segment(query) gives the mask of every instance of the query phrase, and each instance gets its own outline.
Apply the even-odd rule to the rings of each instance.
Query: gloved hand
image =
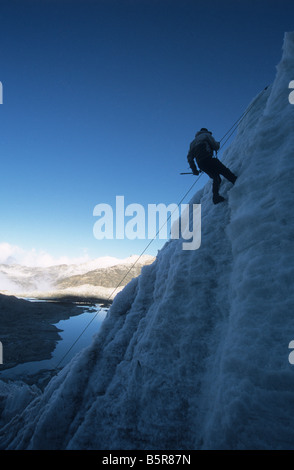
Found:
[[[192,171],[195,176],[198,176],[199,175],[199,171],[197,169],[193,169]]]

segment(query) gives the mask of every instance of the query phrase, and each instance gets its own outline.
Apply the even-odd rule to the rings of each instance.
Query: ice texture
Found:
[[[165,244],[153,264],[144,267],[140,276],[132,281],[117,295],[99,332],[90,346],[75,357],[47,386],[42,394],[38,394],[0,433],[0,446],[6,449],[191,449],[294,449],[294,366],[289,363],[289,342],[294,339],[294,218],[293,214],[294,188],[294,106],[289,103],[289,82],[294,79],[294,33],[286,33],[284,42],[283,55],[273,83],[254,98],[252,107],[240,125],[235,139],[221,160],[239,176],[234,186],[223,180],[220,192],[228,201],[216,206],[212,203],[211,180],[193,196],[191,203],[202,203],[202,240],[200,250],[188,251],[182,250],[182,240],[171,240]]]

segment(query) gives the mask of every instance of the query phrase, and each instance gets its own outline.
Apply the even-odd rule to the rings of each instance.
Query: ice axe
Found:
[[[181,172],[180,175],[189,175],[187,174],[191,175],[195,175],[191,172]],[[199,174],[203,171],[199,170],[198,169],[199,173]]]

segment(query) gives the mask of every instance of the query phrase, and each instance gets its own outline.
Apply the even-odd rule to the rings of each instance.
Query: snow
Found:
[[[0,408],[1,414],[0,421],[0,425],[14,418],[17,414],[20,411],[31,402],[33,398],[37,397],[40,393],[39,389],[35,386],[29,386],[19,381],[14,383],[6,383],[0,380]]]
[[[74,296],[93,297],[108,299],[113,298],[113,292],[117,282],[114,279],[114,286],[108,289],[101,286],[96,286],[87,285],[65,289],[60,289],[58,282],[75,275],[82,275],[101,268],[105,269],[116,266],[122,266],[131,267],[136,263],[141,265],[145,264],[150,264],[155,258],[148,255],[132,255],[127,258],[123,259],[108,256],[102,257],[81,263],[71,264],[52,265],[44,267],[28,266],[9,264],[0,264],[0,293],[26,298],[53,298],[64,297],[70,295]]]
[[[0,430],[0,447],[7,449],[223,449],[294,449],[294,370],[288,359],[290,341],[294,339],[294,290],[294,250],[293,185],[294,109],[288,99],[289,93],[288,84],[294,76],[294,33],[286,33],[282,60],[278,66],[274,83],[254,99],[254,105],[241,123],[235,140],[223,155],[223,162],[239,176],[235,186],[223,180],[220,191],[229,201],[214,207],[210,181],[191,199],[191,204],[202,203],[202,242],[199,250],[187,251],[182,249],[182,240],[169,240],[159,253],[155,262],[143,268],[140,276],[129,283],[116,297],[97,335],[90,346],[76,355],[66,367],[50,381],[43,393],[37,395],[21,410],[15,404],[17,416]]]

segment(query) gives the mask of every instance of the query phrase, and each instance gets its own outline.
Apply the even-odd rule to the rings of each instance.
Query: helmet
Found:
[[[206,128],[201,128],[200,131],[202,132],[206,132],[212,135],[212,132],[208,131],[208,129]]]

